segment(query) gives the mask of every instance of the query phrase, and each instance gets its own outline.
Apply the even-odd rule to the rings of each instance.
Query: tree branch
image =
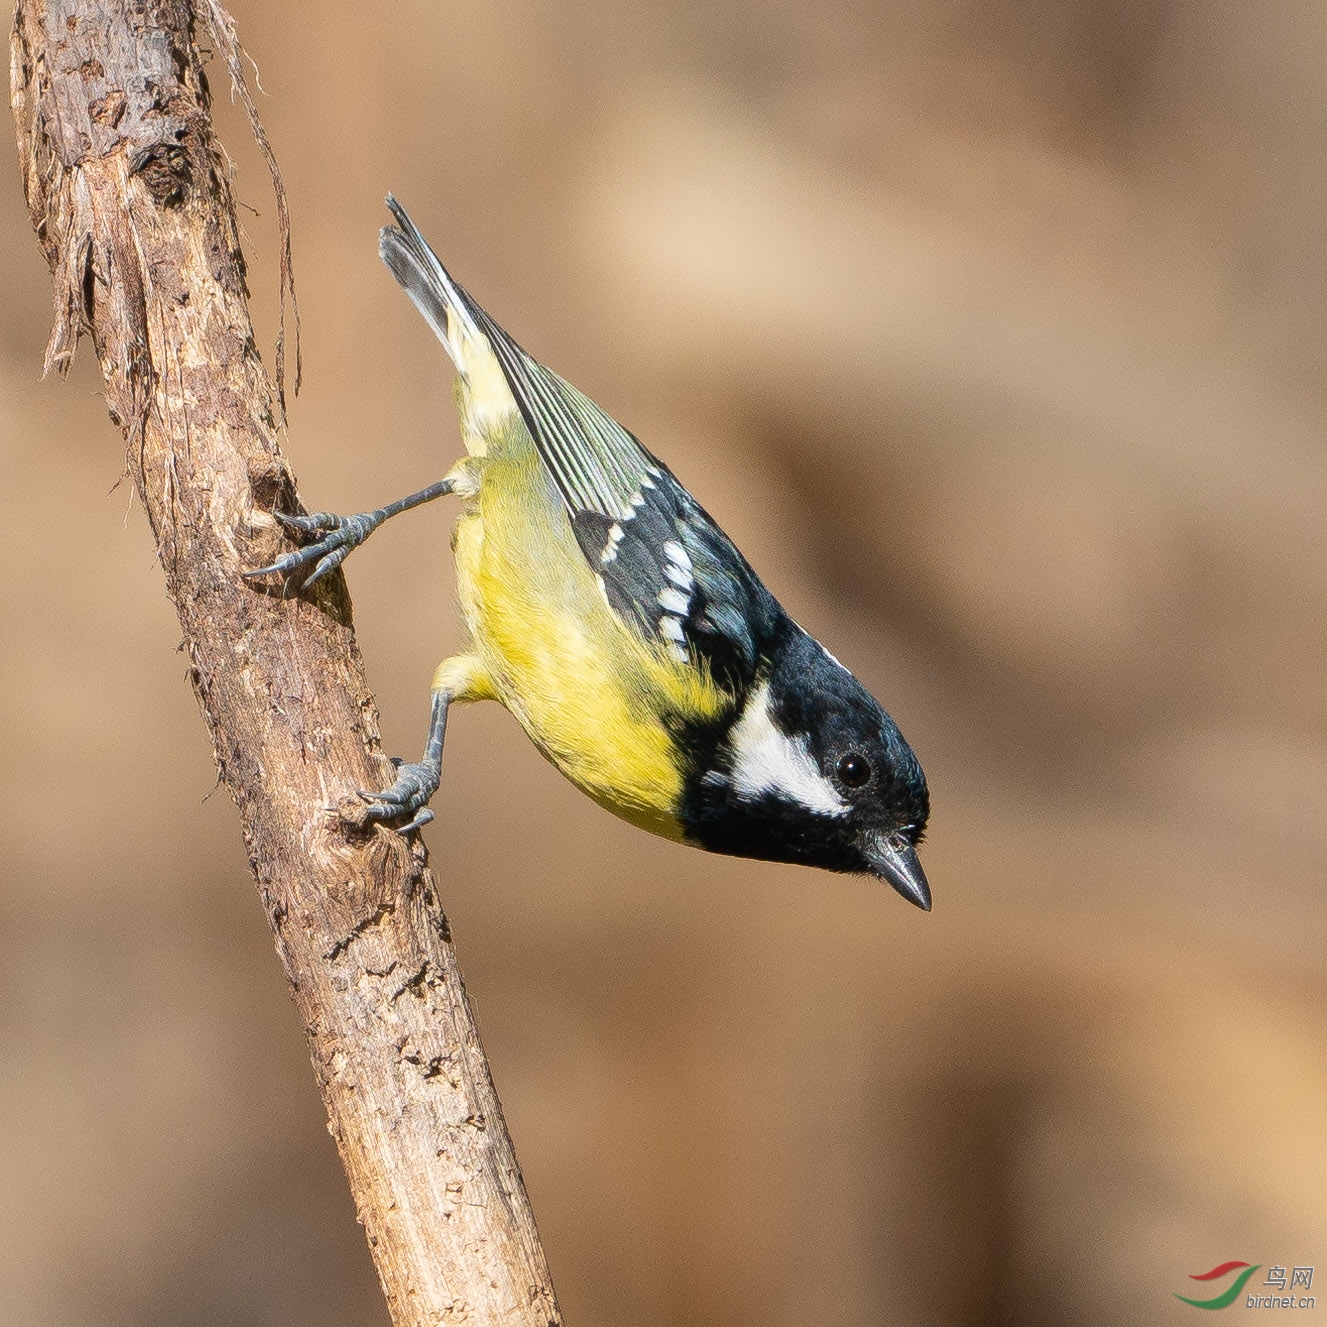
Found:
[[[339,572],[308,598],[275,598],[240,581],[241,570],[268,561],[279,540],[270,510],[300,510],[280,446],[285,412],[255,348],[226,158],[214,134],[195,30],[207,28],[234,73],[240,63],[229,17],[215,0],[19,0],[12,42],[11,88],[28,208],[54,277],[55,318],[45,364],[66,370],[80,334],[90,333],[105,376],[107,403],[128,445],[128,468],[150,520],[220,770],[239,808],[249,859],[304,1026],[328,1115],[397,1327],[452,1321],[544,1327],[562,1320],[423,848],[388,832],[361,833],[343,823],[334,805],[391,780],[352,628],[350,603]]]

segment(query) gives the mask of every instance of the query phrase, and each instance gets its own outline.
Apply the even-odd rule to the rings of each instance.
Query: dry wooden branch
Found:
[[[249,857],[303,1023],[329,1117],[396,1325],[422,1327],[450,1321],[544,1327],[562,1320],[424,852],[389,832],[355,833],[328,807],[391,778],[378,746],[376,713],[352,633],[350,604],[339,573],[313,599],[273,597],[241,581],[240,573],[278,550],[271,509],[298,510],[291,476],[278,446],[285,414],[254,346],[227,167],[209,118],[209,97],[194,32],[207,29],[234,70],[239,60],[228,15],[215,0],[19,0],[12,42],[12,94],[28,207],[54,276],[55,317],[46,366],[67,367],[81,333],[90,333],[103,369],[110,413],[127,440],[129,469],[148,514],[189,653],[193,681],[222,773],[240,810]]]

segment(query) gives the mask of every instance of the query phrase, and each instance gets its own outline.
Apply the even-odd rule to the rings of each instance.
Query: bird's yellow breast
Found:
[[[492,695],[511,711],[540,750],[582,790],[609,809],[649,831],[680,839],[676,813],[684,776],[666,718],[712,719],[729,703],[704,672],[675,660],[613,614],[519,416],[468,444],[472,455],[462,463],[478,490],[459,518],[453,541],[460,603],[488,683],[472,695]]]

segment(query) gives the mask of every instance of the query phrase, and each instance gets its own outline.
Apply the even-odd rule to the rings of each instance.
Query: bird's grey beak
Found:
[[[866,853],[872,872],[879,878],[887,882],[908,901],[929,912],[931,908],[931,892],[914,847],[899,836],[880,835],[871,841]]]

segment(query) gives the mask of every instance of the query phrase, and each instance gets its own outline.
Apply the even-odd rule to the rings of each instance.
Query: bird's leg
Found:
[[[398,831],[403,835],[419,829],[434,819],[434,812],[426,806],[440,784],[441,764],[448,710],[453,695],[447,690],[436,690],[433,695],[430,723],[423,758],[417,763],[408,763],[393,757],[397,772],[396,780],[387,791],[376,793],[359,790],[360,795],[372,803],[364,815],[367,822],[387,822],[408,818]]]
[[[372,511],[345,517],[326,512],[297,516],[273,513],[281,525],[297,536],[323,536],[315,541],[282,556],[269,565],[243,573],[247,579],[275,573],[286,578],[314,563],[313,569],[302,582],[304,587],[311,586],[333,570],[381,524],[390,517],[453,492],[457,482],[454,476],[448,476],[424,489]]]

